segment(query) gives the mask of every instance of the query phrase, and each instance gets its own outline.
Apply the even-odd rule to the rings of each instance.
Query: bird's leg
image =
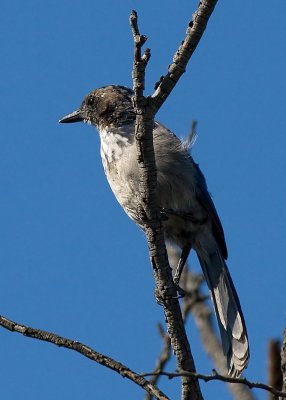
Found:
[[[191,249],[190,245],[189,247],[185,247],[182,249],[182,253],[177,266],[173,280],[178,292],[180,296],[184,296],[185,294],[185,292],[179,285],[180,278],[184,267]]]

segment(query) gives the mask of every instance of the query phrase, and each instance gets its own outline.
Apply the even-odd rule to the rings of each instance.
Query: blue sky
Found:
[[[104,176],[99,153],[99,139],[96,130],[83,124],[59,126],[58,119],[78,106],[86,93],[97,87],[112,83],[130,86],[133,46],[128,19],[132,8],[138,11],[142,33],[148,35],[152,56],[148,67],[146,93],[152,93],[153,84],[164,73],[184,34],[197,1],[181,1],[176,8],[171,1],[73,1],[4,1],[1,6],[1,47],[0,82],[1,128],[0,132],[1,248],[1,314],[20,322],[79,340],[141,372],[151,370],[161,345],[156,329],[156,321],[163,321],[161,308],[154,302],[152,273],[143,234],[126,216],[114,198]],[[239,1],[219,1],[205,34],[182,79],[157,117],[181,138],[188,134],[193,118],[198,121],[198,138],[192,154],[202,168],[224,227],[230,256],[228,263],[243,305],[251,346],[251,360],[246,375],[250,380],[265,381],[267,376],[267,343],[270,338],[279,338],[285,325],[285,313],[286,183],[285,136],[286,4],[284,0],[254,2],[250,0],[243,3]],[[1,392],[4,399],[65,399],[114,398],[143,398],[143,392],[132,383],[72,352],[1,330]],[[210,373],[212,366],[204,354],[193,322],[187,328],[198,370],[203,373]],[[230,395],[221,382],[201,385],[206,398],[230,399]],[[163,379],[161,387],[173,398],[179,398],[178,383]],[[198,270],[197,261],[193,255],[190,262]],[[256,392],[259,399],[265,398],[264,394]]]

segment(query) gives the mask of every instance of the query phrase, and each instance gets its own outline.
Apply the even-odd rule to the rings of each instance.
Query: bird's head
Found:
[[[98,129],[102,129],[108,126],[120,126],[135,120],[135,116],[132,103],[132,97],[133,93],[131,89],[121,86],[110,85],[94,90],[85,97],[79,109],[65,116],[58,121],[61,123],[70,123],[83,121],[90,124],[95,125]]]

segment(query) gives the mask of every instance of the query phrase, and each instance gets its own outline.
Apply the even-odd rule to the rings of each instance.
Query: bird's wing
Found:
[[[194,166],[197,174],[196,185],[197,190],[196,191],[197,200],[206,211],[212,221],[213,231],[216,240],[218,244],[224,259],[227,259],[228,254],[227,253],[227,248],[225,240],[223,228],[213,202],[207,188],[206,182],[204,176],[199,168],[198,164],[194,163]]]
[[[166,127],[159,122],[155,122],[154,137],[154,141],[156,157],[161,170],[165,169],[165,173],[168,174],[172,171],[176,171],[178,180],[184,178],[185,174],[178,175],[181,168],[188,168],[195,181],[195,191],[197,201],[206,212],[212,222],[213,233],[223,257],[227,260],[227,249],[225,241],[223,229],[218,215],[213,202],[207,188],[206,181],[198,165],[193,160],[189,152],[189,147],[188,143],[183,142],[172,132]],[[156,146],[159,149],[156,151]],[[169,167],[171,163],[172,168]]]

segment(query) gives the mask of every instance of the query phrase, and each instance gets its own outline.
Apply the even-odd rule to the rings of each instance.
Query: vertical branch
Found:
[[[154,149],[153,144],[153,135],[154,117],[157,112],[168,96],[185,70],[187,64],[202,36],[210,16],[218,0],[201,0],[192,20],[189,25],[186,36],[174,57],[173,62],[169,67],[168,73],[160,79],[156,87],[156,91],[152,97],[144,97],[145,75],[146,66],[150,57],[150,50],[146,50],[141,57],[142,46],[147,40],[146,36],[140,34],[137,21],[137,13],[132,11],[130,19],[134,42],[133,85],[134,91],[133,104],[136,117],[135,132],[140,181],[139,186],[140,197],[138,207],[138,213],[144,224],[145,232],[149,247],[149,251],[156,284],[156,297],[158,302],[163,305],[169,334],[173,350],[177,359],[178,369],[194,372],[195,367],[185,330],[176,290],[172,277],[172,272],[168,260],[156,191],[157,179]],[[197,379],[186,374],[182,379],[182,399],[201,399],[202,397]]]
[[[166,365],[170,360],[172,357],[171,348],[172,350],[170,338],[167,332],[166,332],[161,324],[158,324],[158,329],[162,342],[163,345],[159,356],[157,360],[156,361],[155,367],[153,371],[156,375],[151,376],[149,381],[152,385],[156,385],[158,382],[160,378],[160,372],[164,371]],[[146,393],[144,399],[145,400],[151,400],[154,398],[152,394],[148,393]]]
[[[268,346],[268,384],[278,390],[282,390],[282,379],[281,364],[281,358],[280,349],[281,345],[279,340],[270,340]],[[278,400],[278,397],[271,393],[269,393],[269,400]]]
[[[156,285],[156,297],[158,302],[163,305],[168,331],[171,341],[173,350],[177,359],[178,368],[185,370],[195,372],[195,367],[189,344],[185,330],[177,295],[176,289],[173,282],[171,269],[169,265],[168,260],[156,191],[157,179],[153,140],[154,112],[148,104],[148,98],[143,97],[143,93],[145,82],[145,71],[150,55],[150,51],[146,50],[144,54],[141,58],[141,49],[146,40],[146,36],[140,35],[137,22],[137,15],[135,11],[132,11],[130,18],[134,41],[135,49],[134,53],[133,76],[134,97],[133,102],[136,118],[135,131],[138,163],[140,172],[140,204],[138,204],[138,211],[142,220],[145,222],[145,232],[148,243],[151,261],[153,268]],[[202,399],[198,380],[191,377],[182,377],[182,399],[191,399],[196,400]]]
[[[283,379],[282,387],[282,391],[286,392],[286,329],[285,327],[283,334],[283,339],[281,351],[281,368]]]

